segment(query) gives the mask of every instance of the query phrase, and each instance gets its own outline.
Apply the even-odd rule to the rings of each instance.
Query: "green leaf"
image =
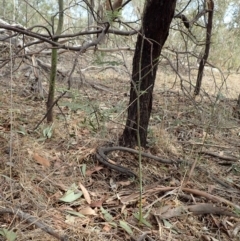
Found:
[[[14,241],[15,240],[17,236],[15,232],[8,230],[4,228],[2,229],[0,229],[0,235],[1,235],[6,238],[7,241]]]
[[[164,219],[163,220],[164,226],[172,230],[170,231],[175,234],[178,234],[177,230],[175,229],[171,223]]]
[[[164,226],[168,228],[171,228],[172,226],[172,224],[165,219],[163,219]]]
[[[65,202],[69,203],[74,201],[81,197],[82,196],[82,192],[80,190],[78,193],[74,193],[74,192],[73,190],[69,190],[62,196],[64,197],[59,198],[59,200]]]
[[[51,138],[53,133],[53,124],[50,126],[46,127],[43,131],[43,136],[47,138]]]
[[[156,118],[160,123],[162,121],[160,116],[156,116]]]
[[[237,209],[237,207],[234,211],[234,213],[238,215],[239,217],[240,215],[240,209]]]
[[[82,218],[85,217],[84,215],[78,212],[67,210],[66,211],[66,212],[72,215],[77,216]]]
[[[26,135],[27,133],[27,132],[23,126],[20,126],[20,130],[17,131],[17,133],[19,133],[23,135]]]
[[[120,227],[124,229],[128,234],[133,235],[133,232],[131,228],[127,223],[127,222],[120,220],[119,223]]]
[[[38,138],[37,141],[42,142],[46,141],[47,138],[45,137],[41,137],[43,138]]]
[[[104,218],[107,222],[111,222],[113,219],[112,215],[111,214],[106,211],[108,210],[106,210],[102,207],[101,206],[101,211],[104,216]]]
[[[83,164],[82,167],[82,173],[85,178],[86,175],[86,164]]]
[[[146,225],[146,226],[151,228],[153,226],[144,218],[141,220],[144,225]],[[139,213],[135,213],[133,214],[136,219],[140,221],[139,219],[140,217],[139,218]],[[146,216],[146,215],[145,214],[145,216]]]
[[[83,194],[82,192],[78,190],[76,184],[74,183],[66,193],[60,198],[58,199],[61,201],[69,203],[74,201],[81,197]]]
[[[78,109],[82,110],[84,108],[83,103],[73,102],[65,102],[61,103],[61,106],[65,106],[69,108],[70,109],[72,110],[70,111],[77,111]]]
[[[109,224],[115,228],[117,228],[117,224],[114,222],[108,222],[108,224]]]

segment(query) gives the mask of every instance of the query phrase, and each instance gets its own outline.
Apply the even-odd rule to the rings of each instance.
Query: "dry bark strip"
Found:
[[[238,217],[238,215],[229,211],[225,208],[218,207],[212,204],[205,203],[201,203],[199,204],[187,206],[187,210],[195,215],[210,214],[220,215],[231,216]]]
[[[194,189],[186,188],[182,188],[182,191],[188,192],[199,196],[205,197],[205,198],[214,202],[216,202],[223,203],[232,207],[238,210],[240,210],[240,206],[234,203],[233,203],[226,199],[218,196],[215,196],[206,192]]]
[[[51,235],[57,239],[61,241],[66,241],[68,240],[68,236],[64,235],[65,236],[62,236],[44,223],[38,220],[39,219],[26,213],[18,209],[10,208],[2,208],[4,209],[0,209],[0,215],[5,214],[7,213],[15,215],[27,222],[31,224],[33,224],[37,227],[41,229],[47,233]]]
[[[237,215],[232,212],[231,212],[225,208],[218,207],[212,204],[206,203],[199,203],[199,204],[184,206],[180,206],[176,207],[166,206],[162,208],[161,209],[161,210],[153,214],[156,216],[161,219],[169,219],[175,217],[177,217],[188,214],[189,212],[194,215],[199,215],[210,214],[221,215],[237,217],[239,216]]]
[[[227,156],[219,154],[214,152],[208,151],[201,151],[198,153],[203,154],[204,154],[219,158],[220,159],[222,159],[228,161],[232,161],[236,162],[239,161],[239,158],[232,156]]]

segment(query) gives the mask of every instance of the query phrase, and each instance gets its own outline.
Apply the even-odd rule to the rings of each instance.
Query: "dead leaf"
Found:
[[[204,140],[206,138],[207,134],[207,132],[203,131],[202,139]]]
[[[65,222],[69,224],[74,224],[75,222],[76,217],[75,217],[71,215],[66,215],[66,218]]]
[[[95,172],[97,172],[101,170],[102,169],[104,168],[101,166],[96,166],[86,171],[86,175],[89,176],[90,176]]]
[[[27,148],[27,150],[28,154],[32,156],[33,155],[33,151],[31,149]]]
[[[57,192],[49,197],[49,200],[56,201],[62,196],[62,193],[58,190]]]
[[[36,153],[32,155],[34,156],[33,157],[37,163],[38,163],[45,167],[50,167],[50,161],[42,157]]]
[[[213,191],[217,188],[213,185],[209,185],[208,188],[208,193],[213,193]]]
[[[54,169],[59,169],[64,165],[59,161],[55,161],[54,164]]]
[[[91,207],[101,207],[103,203],[104,200],[97,200],[99,201],[95,201],[90,204]]]
[[[124,186],[128,186],[133,182],[129,181],[120,181],[116,183],[124,187]]]
[[[79,163],[80,161],[85,159],[96,151],[96,148],[92,148],[90,149],[84,150],[81,155],[82,156],[78,159]],[[81,148],[79,151],[81,152]]]
[[[117,185],[115,181],[111,178],[110,177],[110,182],[109,183],[112,190],[115,191],[117,190]]]
[[[118,199],[121,201],[121,203],[126,205],[130,203],[134,202],[138,200],[139,194],[140,193],[137,192],[133,193],[129,195],[124,196]]]
[[[97,215],[97,214],[93,208],[92,210],[92,208],[88,206],[80,210],[78,210],[81,214],[86,215]]]
[[[103,229],[105,232],[109,232],[111,230],[111,226],[107,224],[103,227]]]
[[[239,222],[235,224],[232,232],[232,236],[235,237],[237,236],[240,230],[240,222]]]
[[[81,189],[84,197],[88,204],[92,203],[91,202],[91,199],[89,193],[85,187],[79,182],[79,186]]]
[[[91,132],[86,128],[85,128],[80,131],[84,134],[89,134]]]
[[[169,219],[174,217],[178,217],[183,215],[186,214],[186,209],[182,206],[177,207],[173,208],[172,208],[168,205],[164,207],[157,212],[154,213],[154,215],[158,217],[158,218],[162,220],[163,219]]]
[[[141,205],[147,204],[146,203],[146,198],[142,198],[141,203]],[[137,203],[137,207],[139,207],[140,205],[140,201]]]

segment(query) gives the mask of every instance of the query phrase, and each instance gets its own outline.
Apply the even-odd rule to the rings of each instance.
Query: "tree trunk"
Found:
[[[51,62],[51,68],[50,75],[49,88],[47,104],[47,122],[52,122],[53,120],[53,107],[55,91],[55,84],[57,69],[57,49],[55,48],[52,49]],[[59,14],[58,12],[59,18],[58,24],[57,28],[56,35],[60,35],[62,33],[63,23],[64,13],[63,4],[63,0],[58,0],[59,10]],[[54,41],[58,42],[58,39],[54,39]]]
[[[147,143],[147,132],[150,116],[152,109],[152,96],[158,65],[158,59],[161,53],[161,50],[168,36],[170,24],[174,15],[176,0],[147,0],[145,4],[142,23],[141,33],[138,34],[133,62],[132,79],[131,83],[129,107],[128,110],[128,115],[124,132],[120,139],[120,144],[126,146],[134,147],[137,143],[137,131],[138,113],[139,113],[139,133],[141,146],[145,147]],[[139,97],[140,108],[139,112],[137,106],[137,98]]]
[[[208,20],[206,28],[206,36],[205,49],[204,54],[199,64],[198,74],[195,88],[194,93],[195,95],[199,95],[202,82],[203,74],[205,65],[207,61],[210,49],[211,41],[212,25],[214,8],[214,4],[213,0],[208,0],[210,1],[206,1],[206,2],[208,9]]]

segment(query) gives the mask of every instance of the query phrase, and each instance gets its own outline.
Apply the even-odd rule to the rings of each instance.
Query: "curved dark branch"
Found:
[[[128,4],[130,1],[131,3],[131,0],[127,0],[124,4],[123,2],[121,9],[122,8]]]
[[[41,28],[45,29],[48,33],[48,35],[45,35],[41,34],[42,36],[47,37],[49,36],[52,40],[53,39],[52,35],[48,28],[42,25],[35,25],[27,29],[28,30],[30,31],[35,28]]]

